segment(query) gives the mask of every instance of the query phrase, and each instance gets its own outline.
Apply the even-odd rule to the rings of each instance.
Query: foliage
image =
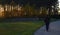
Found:
[[[35,10],[35,8],[34,10],[35,6],[30,6],[28,2],[23,8],[24,9],[24,13],[27,13],[24,15],[28,16],[32,16],[34,14]]]

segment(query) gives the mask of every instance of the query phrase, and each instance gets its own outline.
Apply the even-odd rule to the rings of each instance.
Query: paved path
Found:
[[[34,35],[60,35],[60,21],[54,21],[56,22],[51,22],[50,25],[49,32],[46,32],[45,27],[45,26],[42,27],[35,32]]]

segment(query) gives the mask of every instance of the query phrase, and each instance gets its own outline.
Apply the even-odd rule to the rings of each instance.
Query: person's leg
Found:
[[[49,29],[49,23],[46,23],[46,31],[50,30]]]

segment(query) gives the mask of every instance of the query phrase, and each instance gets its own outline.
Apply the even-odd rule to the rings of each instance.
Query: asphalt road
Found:
[[[46,30],[45,25],[39,29],[35,31],[37,32],[34,32],[34,35],[60,35],[60,20],[53,22],[50,23],[49,29],[48,33]]]

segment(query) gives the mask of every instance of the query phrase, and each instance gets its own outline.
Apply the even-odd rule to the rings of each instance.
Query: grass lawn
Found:
[[[42,21],[23,21],[21,22],[0,22],[0,35],[33,35],[34,32],[39,28],[44,25],[44,22]]]

